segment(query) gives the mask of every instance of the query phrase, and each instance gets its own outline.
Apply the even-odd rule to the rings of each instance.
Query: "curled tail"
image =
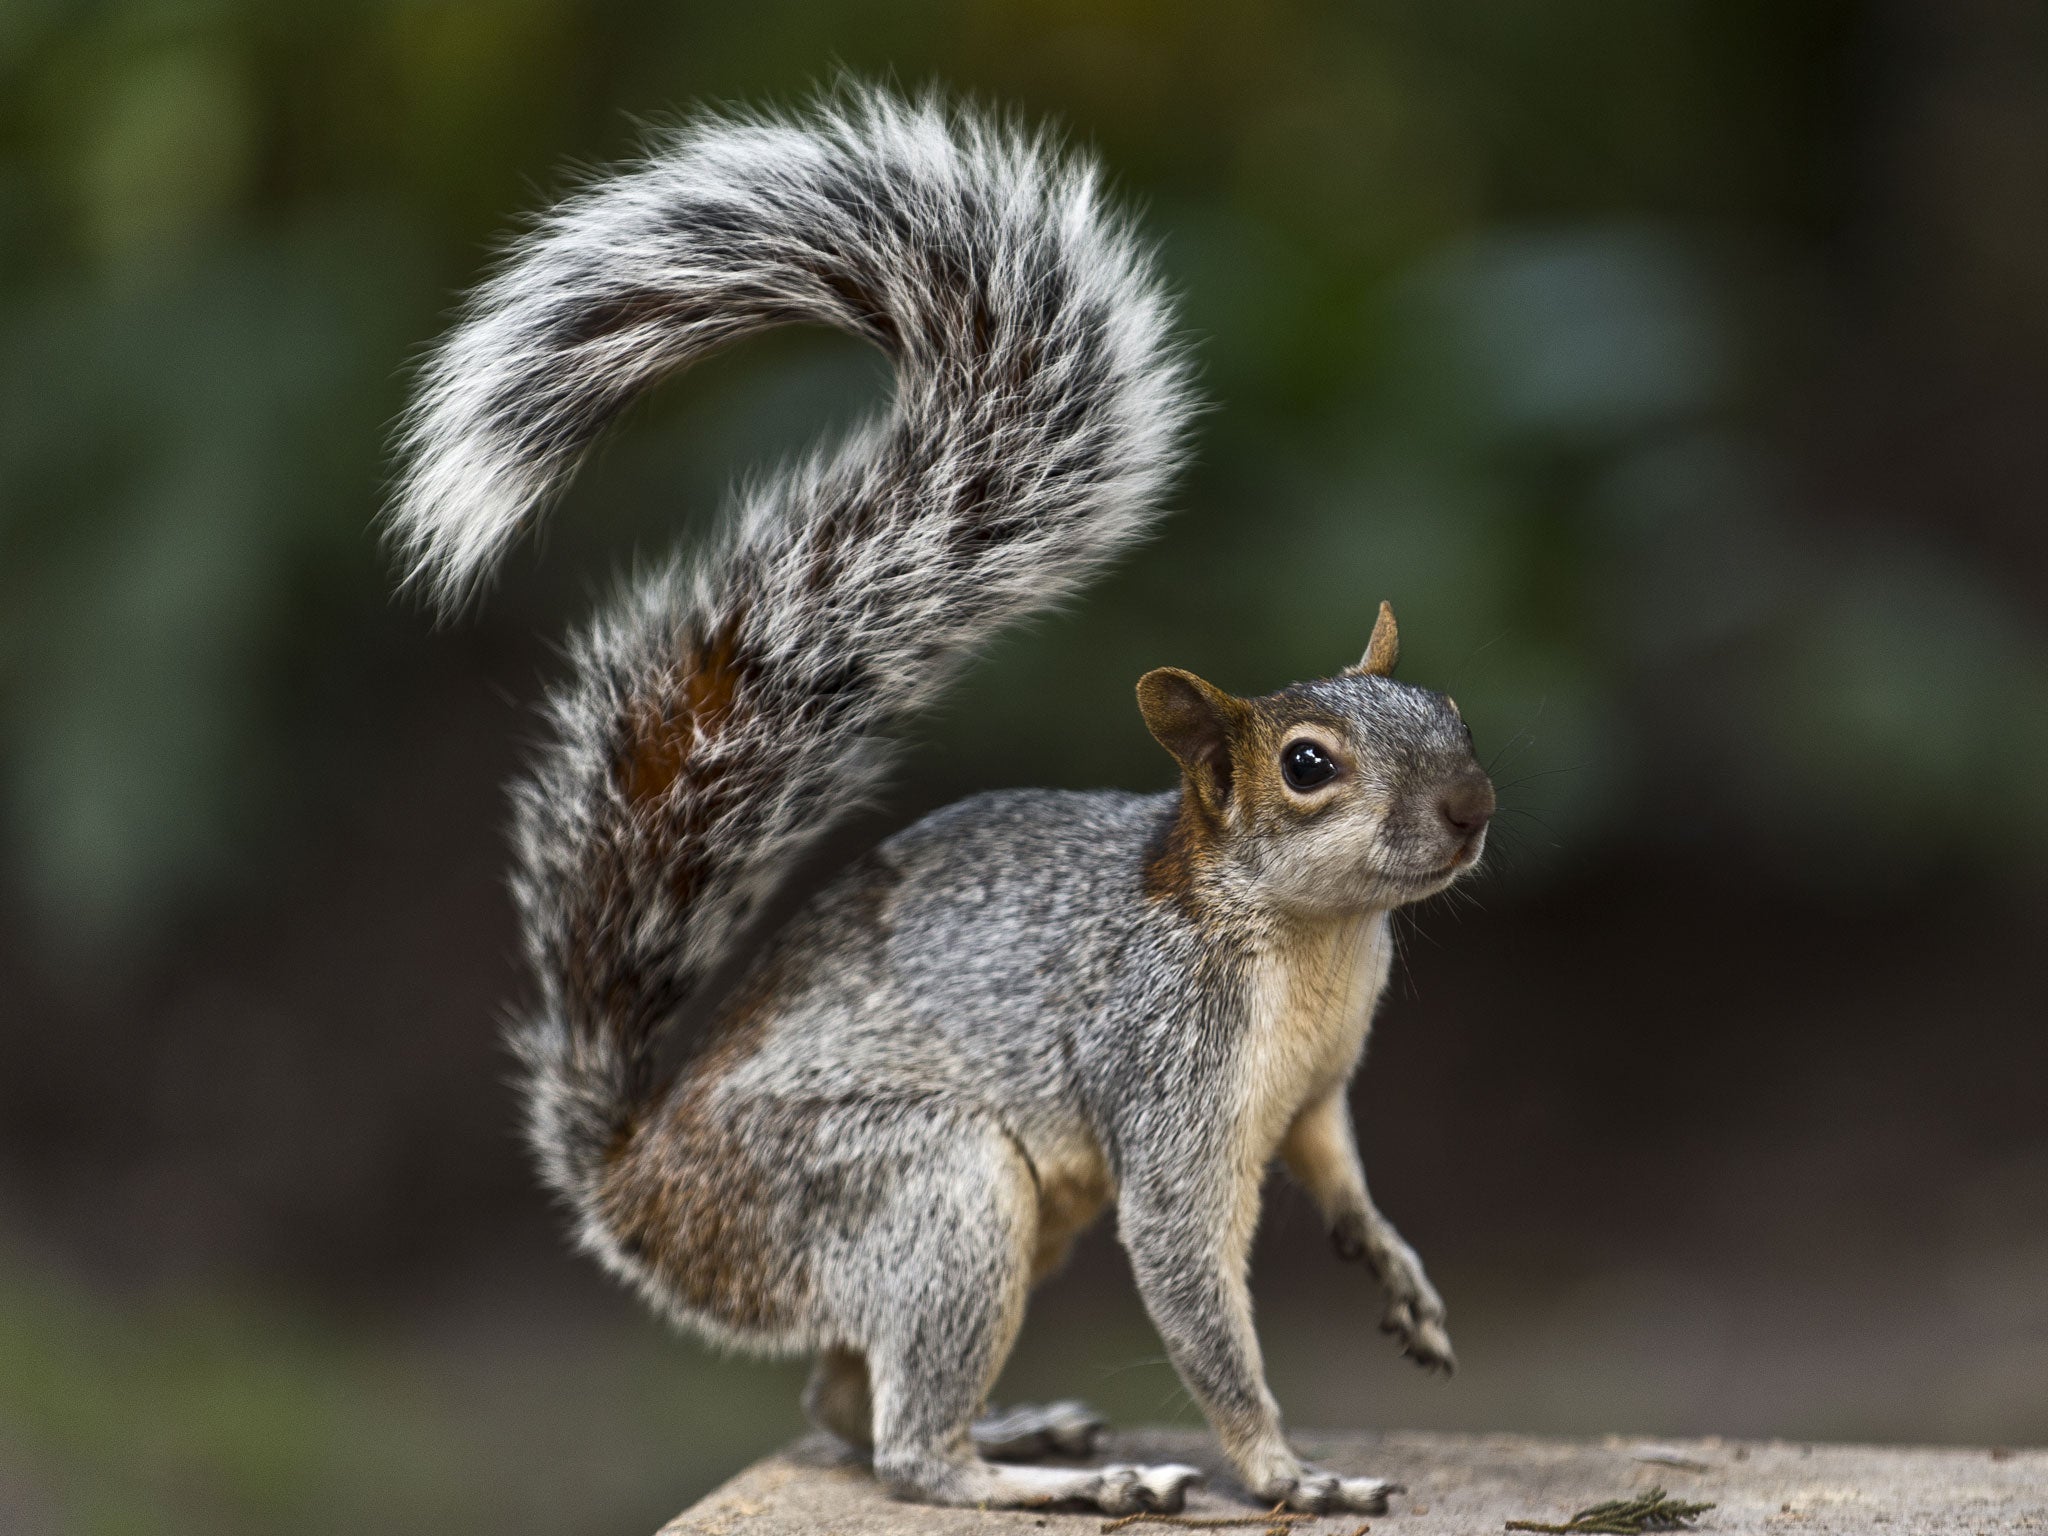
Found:
[[[1058,601],[1149,525],[1177,457],[1191,404],[1166,302],[1140,245],[1098,202],[1095,172],[977,116],[862,92],[797,121],[714,119],[693,125],[637,169],[573,197],[521,242],[429,364],[401,442],[407,460],[390,520],[414,580],[456,605],[609,421],[651,384],[731,339],[778,322],[822,322],[868,337],[897,363],[894,405],[840,446],[744,494],[720,549],[642,581],[582,636],[550,708],[552,739],[515,795],[519,866],[514,883],[541,997],[517,1044],[529,1071],[530,1132],[549,1182],[588,1215],[597,1181],[655,1091],[654,1043],[679,1004],[729,953],[752,911],[804,848],[877,782],[889,722],[930,700],[973,651],[1007,622]]]

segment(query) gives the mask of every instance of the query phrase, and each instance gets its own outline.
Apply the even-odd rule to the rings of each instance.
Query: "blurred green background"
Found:
[[[1165,785],[1129,695],[1140,671],[1171,662],[1248,693],[1349,662],[1382,596],[1401,611],[1405,675],[1456,692],[1509,807],[1473,902],[1418,912],[1358,1100],[1374,1186],[1447,1292],[1463,1370],[1446,1386],[1392,1359],[1361,1276],[1332,1262],[1303,1201],[1275,1194],[1256,1275],[1275,1388],[1297,1424],[2048,1441],[2048,627],[2048,11],[2022,0],[1430,0],[1353,6],[760,0],[751,5],[393,0],[6,0],[0,54],[0,1529],[25,1532],[641,1532],[796,1428],[797,1367],[724,1362],[666,1334],[565,1249],[517,1149],[494,1020],[519,985],[500,880],[502,800],[558,637],[635,552],[701,533],[730,481],[873,409],[887,384],[874,358],[834,337],[782,335],[710,363],[632,421],[472,622],[439,631],[398,603],[371,529],[407,368],[519,215],[696,102],[791,102],[839,68],[1006,102],[1097,149],[1163,249],[1215,409],[1164,534],[1077,606],[1002,644],[921,737],[898,796],[853,842],[972,789],[1019,783]],[[1004,1395],[1082,1394],[1127,1418],[1188,1417],[1112,1244],[1098,1237],[1039,1299]]]

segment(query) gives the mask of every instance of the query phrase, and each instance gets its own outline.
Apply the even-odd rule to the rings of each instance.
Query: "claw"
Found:
[[[1399,1295],[1391,1299],[1379,1326],[1382,1332],[1398,1337],[1402,1342],[1402,1353],[1427,1369],[1440,1369],[1449,1374],[1455,1371],[1455,1358],[1443,1321],[1442,1305],[1430,1293],[1422,1296]]]
[[[1441,1370],[1447,1375],[1454,1374],[1456,1366],[1455,1356],[1447,1334],[1440,1324],[1433,1321],[1420,1323],[1409,1337],[1406,1353],[1425,1369]]]

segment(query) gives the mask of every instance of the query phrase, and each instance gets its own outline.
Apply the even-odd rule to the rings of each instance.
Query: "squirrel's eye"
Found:
[[[1304,739],[1289,743],[1281,753],[1282,774],[1289,786],[1299,791],[1308,790],[1328,782],[1338,771],[1336,763],[1324,748],[1312,741]]]

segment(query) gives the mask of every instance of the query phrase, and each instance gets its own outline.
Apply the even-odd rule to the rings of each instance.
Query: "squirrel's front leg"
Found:
[[[1119,1202],[1119,1234],[1130,1255],[1141,1294],[1182,1380],[1201,1406],[1248,1491],[1258,1499],[1313,1513],[1343,1510],[1381,1514],[1397,1485],[1376,1478],[1344,1478],[1309,1467],[1289,1448],[1281,1428],[1278,1407],[1265,1382],[1246,1278],[1250,1235],[1256,1219],[1259,1181],[1254,1174],[1231,1174],[1201,1155],[1188,1152],[1143,1170],[1126,1170]]]
[[[1316,1200],[1330,1226],[1333,1245],[1341,1259],[1365,1259],[1386,1292],[1389,1302],[1380,1327],[1400,1338],[1405,1353],[1425,1368],[1454,1372],[1456,1361],[1445,1326],[1445,1309],[1418,1256],[1373,1204],[1365,1180],[1343,1085],[1305,1107],[1291,1127],[1281,1149],[1290,1172]]]

